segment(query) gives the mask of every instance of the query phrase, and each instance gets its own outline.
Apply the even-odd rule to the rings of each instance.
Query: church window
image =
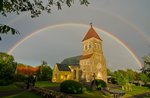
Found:
[[[89,50],[91,48],[91,44],[89,44]]]
[[[85,45],[85,50],[87,50],[87,45]]]
[[[74,79],[76,79],[76,71],[75,69],[73,73]]]
[[[59,77],[62,79],[64,79],[64,76],[62,75]]]
[[[67,75],[64,75],[64,78],[67,79]]]

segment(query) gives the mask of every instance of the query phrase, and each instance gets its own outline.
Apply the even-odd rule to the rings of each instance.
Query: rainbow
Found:
[[[13,47],[11,47],[7,53],[10,54],[20,45],[27,40],[31,38],[35,35],[39,33],[44,31],[45,30],[49,29],[56,28],[63,26],[68,26],[72,25],[73,26],[88,27],[90,25],[80,24],[68,23],[66,24],[61,24],[49,26],[42,28],[32,33],[21,40],[16,43]],[[95,27],[97,30],[102,32],[106,34],[106,35],[111,37],[112,38],[125,48],[131,55],[136,61],[138,63],[139,67],[140,67],[144,66],[142,64],[133,51],[122,41],[121,40],[110,33],[106,31],[99,28]]]

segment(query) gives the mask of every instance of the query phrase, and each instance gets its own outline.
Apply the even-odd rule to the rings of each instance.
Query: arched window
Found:
[[[85,45],[85,50],[87,50],[87,45]]]
[[[76,69],[75,71],[74,69],[73,74],[74,79],[76,79]]]
[[[89,44],[89,50],[91,48],[91,44]]]

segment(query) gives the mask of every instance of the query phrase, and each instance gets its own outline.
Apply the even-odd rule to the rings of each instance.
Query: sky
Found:
[[[149,3],[150,5],[150,0],[89,0],[91,4],[88,7],[84,6],[80,6],[77,2],[70,8],[63,6],[62,11],[58,11],[56,7],[53,7],[52,12],[48,14],[44,12],[37,18],[31,18],[29,13],[22,13],[19,15],[14,14],[10,14],[6,17],[0,16],[0,24],[6,24],[16,29],[20,32],[20,35],[12,36],[11,34],[5,35],[1,35],[3,40],[0,43],[0,52],[10,52],[14,56],[16,61],[22,63],[35,66],[41,64],[41,60],[44,60],[48,62],[51,67],[56,63],[60,62],[64,59],[70,57],[80,55],[82,54],[82,40],[90,27],[90,23],[92,22],[94,27],[96,31],[103,40],[103,49],[104,53],[107,63],[108,67],[114,70],[119,69],[123,69],[132,68],[136,70],[141,66],[138,61],[139,60],[142,64],[143,62],[141,58],[145,55],[149,55],[150,51],[150,11],[149,13],[150,8]]]

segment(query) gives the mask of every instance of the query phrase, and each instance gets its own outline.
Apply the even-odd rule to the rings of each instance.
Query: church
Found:
[[[96,32],[91,24],[90,28],[86,34],[82,41],[82,53],[80,57],[79,62],[78,64],[58,64],[58,63],[54,65],[53,72],[52,82],[63,82],[65,80],[71,80],[82,81],[91,82],[94,78],[97,79],[101,79],[107,82],[107,76],[106,61],[103,53],[102,46],[102,40]]]

